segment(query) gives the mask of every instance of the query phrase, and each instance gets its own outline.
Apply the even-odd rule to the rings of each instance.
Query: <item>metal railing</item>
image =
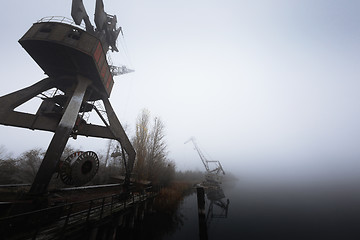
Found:
[[[83,21],[80,25],[76,25],[74,21],[73,20],[66,17],[60,16],[50,16],[42,18],[36,22],[39,23],[48,22],[52,22],[65,23],[71,25],[75,27],[77,27],[85,31],[86,31],[86,27],[84,22]]]
[[[7,217],[0,219],[0,239],[6,239],[10,236],[16,236],[19,238],[29,237],[34,239],[37,237],[45,238],[44,239],[62,236],[67,232],[67,229],[81,226],[91,222],[98,222],[111,215],[118,212],[125,211],[137,204],[155,196],[158,193],[152,192],[146,192],[142,193],[132,193],[126,197],[124,194],[117,194],[93,199],[84,201],[71,203],[30,212]]]

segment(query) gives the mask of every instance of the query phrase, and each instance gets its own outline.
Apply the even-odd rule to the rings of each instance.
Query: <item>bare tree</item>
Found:
[[[21,155],[18,159],[18,161],[20,169],[20,178],[25,182],[32,182],[35,177],[44,155],[44,151],[41,149],[33,149],[28,151],[27,151]]]
[[[21,181],[18,176],[18,164],[16,160],[14,159],[8,158],[10,159],[2,159],[4,158],[0,159],[0,184],[5,184],[20,183]]]
[[[163,184],[167,181],[171,180],[175,173],[175,164],[167,159],[167,154],[168,156],[167,145],[165,139],[165,126],[159,117],[155,117],[152,125],[150,125],[150,114],[148,110],[143,110],[138,117],[136,125],[136,132],[133,141],[134,147],[137,153],[137,159],[134,171],[136,172],[138,181],[146,179],[151,181],[156,184]]]
[[[147,153],[149,137],[149,124],[150,114],[148,110],[144,109],[143,109],[137,119],[135,135],[133,139],[133,145],[136,152],[136,161],[134,169],[135,175],[136,173],[136,178],[140,180],[145,179],[146,179],[145,166],[145,162],[147,157]]]
[[[147,165],[147,169],[148,179],[151,181],[158,181],[158,178],[164,167],[167,163],[167,146],[164,139],[165,135],[164,134],[164,124],[159,118],[155,117],[154,121],[150,135],[148,145]]]

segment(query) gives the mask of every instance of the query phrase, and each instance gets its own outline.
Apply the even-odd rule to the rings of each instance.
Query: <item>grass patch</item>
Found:
[[[156,198],[154,204],[154,210],[161,212],[170,214],[175,212],[179,204],[183,199],[186,196],[192,191],[192,184],[187,182],[173,182],[170,186],[162,188],[159,193],[159,194]]]

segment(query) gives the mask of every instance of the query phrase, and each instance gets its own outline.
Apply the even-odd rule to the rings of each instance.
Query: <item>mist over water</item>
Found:
[[[273,176],[269,173],[261,178],[251,174],[245,175],[236,175],[239,181],[231,182],[223,182],[224,197],[230,201],[227,218],[213,219],[207,226],[208,239],[360,239],[360,234],[360,188],[358,178],[351,176],[346,177],[342,171],[340,177],[331,179],[331,174],[325,174],[321,177],[309,176],[299,176],[281,175]],[[164,239],[199,239],[196,193],[185,199],[178,211],[183,217],[183,225],[173,234]],[[206,204],[206,210],[210,207],[208,198]]]
[[[239,183],[237,190],[233,194],[235,202],[232,206],[235,212],[237,220],[242,223],[244,233],[266,238],[272,236],[296,239],[315,239],[324,238],[347,239],[359,236],[357,225],[359,224],[360,209],[359,205],[360,193],[358,185],[354,182],[309,182],[308,183],[294,184],[287,183],[283,184],[249,183]]]

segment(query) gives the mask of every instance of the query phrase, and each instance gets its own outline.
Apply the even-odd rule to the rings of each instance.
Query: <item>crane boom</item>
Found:
[[[209,165],[208,167],[208,162],[198,146],[196,142],[196,139],[193,137],[192,136],[189,140],[184,143],[185,144],[191,141],[192,141],[196,151],[197,151],[199,155],[201,160],[202,160],[203,164],[204,165],[207,172],[210,172]]]
[[[210,173],[215,173],[217,176],[221,171],[225,176],[225,171],[224,171],[220,162],[218,161],[210,160],[212,161],[207,160],[201,151],[196,142],[196,139],[193,137],[192,137],[183,144],[185,144],[191,141],[192,141],[196,151],[197,151],[204,165],[207,172]],[[213,163],[217,165],[216,166],[214,169],[210,170],[209,163]]]
[[[110,65],[109,68],[110,66],[110,71],[113,76],[116,76],[125,74],[130,73],[135,71],[131,69],[130,69],[123,65],[121,66],[116,66]]]

